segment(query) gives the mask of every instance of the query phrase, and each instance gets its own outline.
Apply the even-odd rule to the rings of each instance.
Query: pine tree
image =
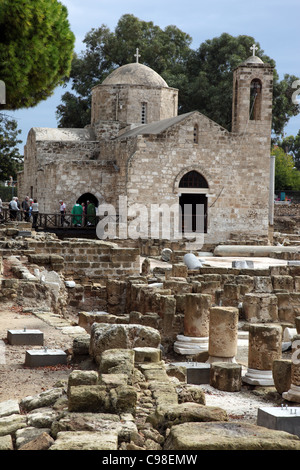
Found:
[[[0,0],[0,79],[5,83],[6,93],[6,103],[0,106],[0,109],[16,109],[32,107],[51,96],[55,88],[64,82],[70,71],[75,38],[70,29],[66,7],[56,0]]]

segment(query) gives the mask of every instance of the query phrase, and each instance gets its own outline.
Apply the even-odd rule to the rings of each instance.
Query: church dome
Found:
[[[102,83],[102,85],[141,85],[153,87],[169,87],[165,81],[159,74],[149,67],[137,62],[138,63],[133,63],[127,64],[118,68],[111,73]]]
[[[246,65],[250,64],[248,65],[254,64],[252,65],[259,64],[263,64],[263,61],[257,56],[253,56],[253,55],[251,56],[242,63],[242,65]]]

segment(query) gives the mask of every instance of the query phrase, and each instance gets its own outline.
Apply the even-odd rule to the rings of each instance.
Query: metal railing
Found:
[[[32,223],[32,226],[42,229],[62,228],[66,229],[70,228],[74,229],[85,228],[87,229],[94,228],[103,217],[84,215],[74,215],[70,213],[63,215],[59,213],[38,213],[36,216],[32,213],[30,217],[22,210],[16,211],[12,211],[8,208],[2,208],[2,212],[0,214],[0,223],[8,223],[21,221]],[[119,222],[119,216],[109,216],[117,223]]]

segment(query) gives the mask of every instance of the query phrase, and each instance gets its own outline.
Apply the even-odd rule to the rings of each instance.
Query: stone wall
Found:
[[[161,204],[165,203],[171,206],[179,203],[179,194],[183,193],[185,188],[179,188],[179,183],[182,176],[190,170],[196,170],[204,176],[208,183],[206,194],[208,201],[208,232],[205,236],[205,241],[211,243],[226,241],[232,231],[248,234],[268,235],[269,164],[269,139],[258,134],[254,135],[234,136],[199,113],[193,113],[184,123],[174,126],[158,138],[157,136],[137,137],[137,150],[128,164],[128,175],[127,192],[129,204],[140,204],[145,205],[150,213],[150,204]],[[199,144],[194,144],[193,135],[195,123],[199,129]],[[141,174],[141,164],[144,168]]]
[[[34,262],[37,262],[35,255],[40,255],[44,256],[55,255],[60,256],[63,260],[63,271],[66,278],[82,281],[87,280],[99,281],[102,280],[106,281],[107,277],[114,278],[122,278],[127,276],[139,274],[140,269],[139,254],[139,250],[134,248],[120,248],[116,245],[98,240],[74,240],[70,239],[65,241],[55,240],[48,240],[40,241],[32,240],[28,241],[28,250],[32,250],[36,254],[28,258]],[[43,263],[41,258],[40,263]]]
[[[96,126],[101,121],[118,121],[130,124],[142,124],[141,115],[142,117],[142,103],[146,103],[147,109],[146,123],[149,123],[176,116],[178,107],[178,90],[166,87],[141,86],[135,85],[134,86],[122,85],[107,86],[102,84],[93,88],[92,93],[92,111],[91,122],[92,126]]]

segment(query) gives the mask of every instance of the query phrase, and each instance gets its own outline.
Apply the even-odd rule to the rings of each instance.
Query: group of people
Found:
[[[22,215],[23,213],[25,222],[29,222],[32,216],[32,226],[35,227],[37,226],[37,223],[39,211],[37,199],[30,199],[27,195],[23,201],[20,206],[20,203],[18,197],[13,197],[9,204],[9,211],[11,220],[22,220]]]
[[[88,201],[85,203],[81,203],[76,202],[72,208],[71,212],[72,218],[72,225],[78,227],[89,225],[88,226],[96,225],[96,210],[95,206],[92,202]],[[59,201],[60,205],[61,225],[62,227],[64,223],[70,224],[70,222],[66,220],[66,204],[61,200]]]
[[[32,217],[32,226],[36,229],[38,222],[39,208],[37,199],[30,199],[27,195],[21,205],[18,198],[19,197],[13,197],[9,204],[9,212],[11,220],[22,220],[24,215],[24,221],[29,223]],[[72,221],[72,225],[77,227],[86,226],[86,225],[91,226],[96,225],[96,206],[88,200],[87,203],[75,203],[71,211]],[[70,225],[70,223],[66,217],[66,203],[61,199],[59,202],[60,206],[60,222],[62,227],[65,224]],[[2,202],[0,198],[0,214],[2,209]]]

